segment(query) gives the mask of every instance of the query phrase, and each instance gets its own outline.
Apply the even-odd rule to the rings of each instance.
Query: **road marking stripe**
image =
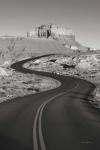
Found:
[[[45,107],[48,103],[52,101],[56,98],[66,93],[67,92],[63,92],[53,97],[47,101],[47,102],[43,104],[41,110],[40,109],[39,120],[39,139],[41,147],[41,150],[46,150],[46,149],[43,136],[42,131],[42,117],[43,111]]]
[[[40,110],[42,106],[41,105],[37,111],[37,113],[34,121],[33,134],[33,142],[34,150],[38,150],[38,146],[37,135],[36,131],[38,118]]]
[[[74,89],[76,89],[79,85],[80,84],[76,83],[76,86],[69,90],[65,92],[62,92],[54,96],[47,101],[46,101],[42,104],[40,106],[37,111],[34,122],[33,131],[33,144],[34,150],[39,150],[38,144],[37,133],[36,131],[37,127],[37,122],[38,124],[38,131],[39,129],[38,133],[39,131],[38,135],[39,133],[38,137],[39,135],[39,140],[41,148],[41,150],[46,150],[46,148],[43,136],[42,131],[42,117],[43,111],[45,107],[48,103],[52,101],[56,98],[73,90]],[[39,120],[39,124],[38,122]]]

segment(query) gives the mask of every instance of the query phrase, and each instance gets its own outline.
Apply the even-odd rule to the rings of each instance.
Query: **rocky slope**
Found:
[[[17,72],[14,70],[10,69],[6,69],[6,75],[4,70],[3,74],[0,74],[0,103],[7,100],[11,100],[12,98],[25,96],[26,95],[34,94],[38,92],[42,92],[43,91],[52,89],[60,85],[59,84],[56,80],[49,79],[51,78],[45,78],[47,77],[43,78],[43,77],[32,74],[25,74]],[[2,70],[4,69],[3,67]]]
[[[51,53],[71,53],[70,50],[71,49],[66,48],[56,41],[55,40],[39,39],[16,38],[6,38],[4,39],[0,38],[0,64],[5,64],[3,63],[8,62],[10,64],[16,61],[18,61],[22,59],[24,59],[28,57],[34,57],[34,56],[46,54]]]
[[[100,107],[100,53],[98,54],[86,54],[73,56],[59,55],[53,55],[48,57],[44,57],[35,61],[31,61],[25,64],[24,67],[27,68],[35,70],[50,72],[55,73],[61,75],[65,75],[75,76],[81,78],[82,78],[91,82],[95,84],[97,88],[96,91],[96,97],[95,102],[97,102],[97,106]],[[93,98],[92,100],[94,100]]]
[[[52,53],[61,54],[66,54],[70,55],[74,53],[77,53],[77,51],[82,51],[79,49],[84,49],[82,50],[86,51],[86,48],[79,45],[74,41],[72,45],[71,42],[72,41],[66,42],[70,44],[68,45],[67,43],[67,48],[65,42],[62,40],[45,39],[41,39],[23,38],[0,38],[0,64],[10,64],[16,61],[30,57],[32,57],[45,54],[54,54]],[[76,46],[76,49],[72,47],[75,46]]]

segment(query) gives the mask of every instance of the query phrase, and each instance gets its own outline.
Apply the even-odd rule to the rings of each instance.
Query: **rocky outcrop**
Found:
[[[57,38],[65,38],[63,37],[70,39],[70,38],[75,40],[75,36],[72,30],[72,29],[67,28],[63,26],[61,26],[54,24],[49,24],[45,25],[45,24],[38,27],[34,28],[33,29],[31,32],[27,32],[27,37],[32,37],[37,38],[35,37],[40,38],[50,38],[48,37]]]

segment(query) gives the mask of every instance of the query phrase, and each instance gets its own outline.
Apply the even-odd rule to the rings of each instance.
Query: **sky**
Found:
[[[100,0],[0,0],[0,35],[26,35],[26,31],[31,31],[33,27],[38,26],[42,24],[52,23],[59,24],[63,25],[69,28],[72,28],[76,36],[76,40],[80,42],[81,44],[99,49],[100,49]]]

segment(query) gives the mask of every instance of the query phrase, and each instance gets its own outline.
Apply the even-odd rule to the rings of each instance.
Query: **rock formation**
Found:
[[[31,32],[27,32],[27,37],[40,38],[50,38],[48,37],[57,38],[62,38],[60,39],[64,38],[73,39],[75,40],[75,36],[72,30],[73,29],[69,29],[62,26],[59,26],[55,24],[49,24],[45,25],[45,24],[38,27],[35,27]]]

